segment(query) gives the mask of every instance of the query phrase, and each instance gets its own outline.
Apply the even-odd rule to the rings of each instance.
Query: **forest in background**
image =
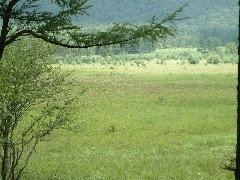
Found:
[[[214,53],[222,58],[224,62],[236,62],[236,49],[238,42],[238,4],[237,0],[207,0],[203,1],[199,0],[181,0],[177,1],[169,0],[147,0],[130,0],[132,1],[124,0],[119,1],[117,0],[89,0],[89,5],[91,6],[87,11],[88,15],[82,15],[78,17],[71,17],[74,23],[81,26],[83,31],[103,31],[112,26],[114,22],[123,23],[138,23],[142,24],[151,19],[153,15],[160,18],[165,16],[165,15],[173,12],[180,7],[187,4],[184,10],[180,15],[180,18],[186,18],[188,19],[176,22],[178,26],[177,32],[174,37],[170,37],[164,41],[160,39],[158,42],[154,43],[143,41],[138,45],[126,45],[122,47],[118,46],[119,45],[98,48],[78,49],[74,49],[58,48],[56,62],[60,62],[73,64],[98,62],[107,61],[101,59],[109,56],[117,55],[118,56],[123,54],[125,55],[118,58],[125,58],[125,60],[136,60],[140,59],[136,56],[129,57],[124,54],[136,54],[151,53],[158,49],[177,48],[193,48],[197,49],[197,54],[184,51],[179,56],[170,54],[155,55],[151,54],[150,58],[163,58],[164,60],[173,59],[178,59],[187,60],[195,58],[200,59],[206,59]],[[48,1],[44,1],[42,8],[51,12],[59,12],[56,7],[49,5]],[[234,57],[226,58],[223,56],[232,53]],[[111,64],[117,58],[111,58],[110,63],[106,64]],[[145,55],[148,57],[142,58],[144,60],[149,60],[149,55]],[[73,59],[78,59],[77,62]]]
[[[93,6],[88,10],[89,15],[73,18],[74,21],[78,24],[110,24],[114,22],[129,22],[136,23],[134,22],[142,23],[147,21],[154,15],[159,16],[163,16],[174,11],[185,4],[189,4],[188,5],[181,14],[181,17],[188,17],[188,19],[179,23],[179,30],[176,36],[175,43],[172,45],[183,47],[192,46],[196,46],[203,43],[204,39],[211,37],[217,38],[219,40],[218,44],[225,45],[230,41],[237,38],[238,10],[237,0],[207,0],[203,1],[199,0],[181,0],[177,1],[171,0],[147,0],[149,1],[141,0],[130,0],[132,1],[124,0],[119,1],[117,0],[103,0],[100,2],[96,0],[90,0],[89,3]]]
[[[238,35],[237,33],[238,27],[237,28],[238,20],[238,0],[207,0],[203,1],[199,0],[181,0],[177,1],[171,0],[160,0],[162,1],[154,0],[130,0],[132,1],[124,0],[119,1],[117,0],[91,0],[88,2],[91,7],[87,11],[88,15],[82,15],[77,17],[73,17],[73,21],[77,24],[86,27],[94,29],[103,29],[103,26],[108,26],[115,22],[126,23],[126,22],[135,23],[143,23],[151,19],[152,15],[163,17],[167,14],[173,12],[180,7],[187,4],[187,6],[182,13],[180,17],[188,17],[188,20],[177,22],[179,27],[178,33],[176,35],[174,46],[181,47],[195,47],[200,44],[209,37],[213,37],[218,39],[220,45],[224,45],[234,39],[236,40]],[[43,8],[57,13],[57,10],[54,6],[50,6],[47,2]]]
[[[120,1],[114,0],[103,0],[100,2],[96,0],[90,0],[88,4],[93,6],[88,9],[88,15],[73,17],[73,21],[77,24],[82,26],[83,31],[104,31],[115,22],[120,22],[124,23],[128,22],[133,23],[143,23],[151,19],[153,15],[163,17],[167,14],[173,12],[178,8],[186,4],[188,4],[179,17],[189,17],[185,20],[176,22],[178,26],[178,29],[174,37],[170,37],[164,41],[162,40],[155,43],[147,42],[142,41],[139,46],[133,46],[127,45],[123,47],[116,46],[111,46],[103,48],[90,48],[86,50],[76,50],[60,48],[58,55],[62,57],[56,59],[61,62],[63,58],[69,64],[69,57],[96,55],[100,55],[103,57],[122,54],[136,54],[149,53],[155,51],[156,49],[177,48],[197,48],[199,53],[204,53],[200,56],[205,56],[207,51],[211,53],[216,52],[220,56],[225,53],[225,49],[221,51],[219,47],[231,47],[232,49],[236,49],[238,38],[238,8],[237,1],[221,0],[208,0],[204,1],[196,0],[181,0],[177,1],[169,0],[151,0],[147,1],[143,0],[133,0],[129,1],[125,0]],[[77,60],[81,62],[93,62],[100,61],[91,57],[95,60]],[[52,11],[58,11],[53,7],[45,7]],[[182,52],[187,54],[186,61],[191,55],[188,53]],[[169,58],[173,60],[177,58]]]

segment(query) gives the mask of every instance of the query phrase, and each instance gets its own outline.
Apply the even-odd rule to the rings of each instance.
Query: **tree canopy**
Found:
[[[72,16],[85,15],[90,7],[88,0],[54,0],[48,1],[48,6],[55,6],[56,11],[43,10],[45,5],[39,0],[0,0],[0,16],[2,20],[2,24],[0,40],[0,60],[1,58],[5,47],[17,40],[25,36],[32,36],[36,38],[39,38],[49,43],[69,48],[87,48],[95,46],[101,46],[114,44],[137,43],[140,38],[143,38],[149,40],[154,41],[160,38],[164,39],[168,36],[172,36],[176,28],[175,21],[179,20],[178,13],[182,11],[184,7],[181,7],[174,12],[162,18],[159,18],[155,16],[147,22],[141,25],[127,23],[121,24],[115,23],[112,27],[103,32],[98,32],[94,33],[88,32],[82,32],[82,27],[72,23]]]

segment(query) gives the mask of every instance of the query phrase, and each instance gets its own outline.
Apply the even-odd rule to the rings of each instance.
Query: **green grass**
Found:
[[[72,77],[76,83],[75,87],[70,89],[76,93],[80,93],[83,87],[87,88],[87,92],[82,97],[74,112],[74,120],[69,129],[55,131],[50,137],[51,141],[41,142],[38,147],[36,152],[30,162],[23,179],[88,179],[92,180],[103,179],[128,179],[132,180],[147,179],[184,179],[234,179],[233,173],[226,171],[221,168],[229,159],[234,154],[236,122],[236,100],[237,68],[233,65],[177,65],[170,62],[166,65],[149,64],[145,67],[139,67],[123,66],[112,69],[101,66],[84,65],[74,66],[63,66],[63,71],[73,70]]]

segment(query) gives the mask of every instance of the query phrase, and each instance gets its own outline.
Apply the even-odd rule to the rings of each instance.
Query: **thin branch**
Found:
[[[16,179],[20,179],[21,175],[23,171],[27,166],[29,162],[29,160],[35,150],[36,146],[38,143],[38,139],[35,139],[37,140],[33,143],[35,144],[33,145],[31,150],[26,159],[24,164],[21,169],[20,169],[16,178]]]
[[[39,34],[31,30],[23,30],[17,33],[12,36],[6,41],[5,46],[7,46],[17,40],[19,37],[23,36],[27,35],[25,36],[31,35],[35,37],[43,40],[49,43],[60,46],[68,48],[84,48],[97,47],[110,45],[117,44],[121,44],[126,43],[133,40],[140,38],[140,36],[138,37],[128,38],[130,39],[119,40],[111,42],[101,43],[97,44],[85,45],[74,45],[66,44],[56,40],[52,40],[45,36],[41,34]]]

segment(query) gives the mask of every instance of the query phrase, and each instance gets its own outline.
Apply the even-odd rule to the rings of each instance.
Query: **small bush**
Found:
[[[232,60],[230,56],[225,56],[223,59],[223,63],[227,64],[228,63],[232,63]]]
[[[211,54],[213,55],[209,55],[207,58],[207,63],[212,64],[219,64],[221,62],[221,58],[220,55],[216,54]]]
[[[228,55],[224,57],[223,62],[226,63],[237,64],[238,62],[238,56],[236,55]]]
[[[197,56],[189,55],[187,61],[188,59],[189,64],[198,64],[199,62],[199,58]]]
[[[107,63],[104,59],[100,61],[100,64],[103,65],[107,65]]]

